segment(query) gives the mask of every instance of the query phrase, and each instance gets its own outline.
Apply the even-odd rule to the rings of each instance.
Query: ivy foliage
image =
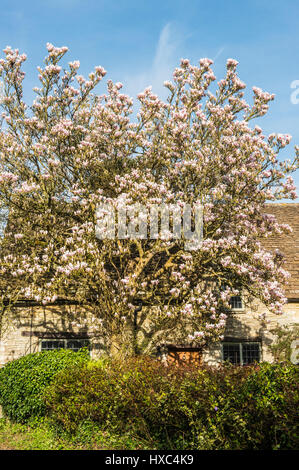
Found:
[[[88,350],[82,350],[78,352],[61,349],[29,354],[10,362],[0,369],[0,402],[4,414],[10,419],[15,422],[24,423],[33,418],[38,418],[44,415],[45,411],[45,405],[42,396],[44,391],[53,381],[59,372],[67,368],[74,366],[78,366],[88,361],[89,355]]]

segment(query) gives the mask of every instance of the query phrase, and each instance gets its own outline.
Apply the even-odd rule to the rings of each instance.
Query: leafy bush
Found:
[[[174,366],[165,367],[160,362],[144,358],[130,360],[125,363],[112,362],[100,367],[79,367],[60,373],[50,387],[46,390],[45,399],[52,421],[59,427],[74,434],[85,421],[93,422],[108,432],[128,433],[152,443],[152,448],[197,449],[293,449],[298,447],[298,436],[296,432],[298,401],[298,368],[291,364],[279,365],[263,364],[245,367],[224,366],[219,368],[178,368]]]
[[[66,368],[77,365],[78,366],[88,361],[89,357],[88,352],[84,350],[77,352],[62,349],[60,350],[48,351],[30,354],[10,362],[0,369],[0,404],[5,415],[14,422],[24,423],[31,419],[43,416],[45,412],[45,405],[42,397],[44,389],[50,384],[59,372]]]
[[[57,375],[55,386],[46,389],[45,400],[51,412],[52,417],[66,429],[70,431],[75,431],[80,423],[89,419],[101,425],[103,429],[112,429],[124,431],[133,427],[143,434],[147,435],[149,426],[155,429],[157,418],[155,413],[160,407],[172,382],[171,377],[171,371],[164,367],[160,362],[144,359],[136,360],[132,359],[125,364],[120,362],[113,362],[106,366],[94,367],[74,368],[66,373]]]
[[[214,417],[210,420],[205,432],[198,436],[199,438],[206,437],[213,442],[212,448],[231,449],[297,449],[299,444],[298,427],[298,406],[299,402],[298,383],[298,368],[290,364],[280,365],[265,363],[254,367],[241,368],[241,374],[232,378],[230,374],[223,378],[221,388],[222,393],[218,394]]]

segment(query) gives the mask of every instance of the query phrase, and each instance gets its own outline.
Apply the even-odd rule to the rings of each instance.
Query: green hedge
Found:
[[[44,416],[45,412],[45,404],[43,400],[43,393],[45,388],[49,386],[58,373],[64,369],[77,365],[81,365],[89,360],[89,355],[87,351],[74,352],[70,350],[62,350],[48,351],[30,354],[10,362],[0,369],[0,404],[5,415],[11,420],[15,422],[24,423],[33,418]]]
[[[50,387],[46,390],[45,401],[52,421],[56,426],[75,434],[83,422],[91,422],[109,432],[129,432],[152,443],[153,448],[195,449],[298,449],[298,368],[290,364],[278,365],[264,364],[248,367],[225,366],[220,368],[186,368],[166,367],[157,361],[142,358],[129,360],[125,363],[113,362],[101,367],[79,367],[60,373]]]
[[[166,449],[298,449],[298,406],[299,402],[298,383],[298,367],[291,364],[262,364],[245,367],[224,366],[216,368],[206,367],[197,367],[178,368],[174,366],[166,367],[158,361],[147,358],[137,358],[124,362],[100,361],[96,364],[90,360],[86,351],[76,353],[66,350],[59,350],[28,355],[11,362],[0,370],[0,403],[6,416],[16,422],[25,423],[32,419],[47,415],[55,429],[70,433],[74,435],[87,426],[114,435],[124,434],[147,444],[151,448]]]

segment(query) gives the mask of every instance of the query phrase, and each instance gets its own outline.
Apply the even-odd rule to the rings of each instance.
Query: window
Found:
[[[46,351],[58,349],[70,349],[74,351],[75,352],[79,351],[81,348],[85,347],[89,347],[90,342],[86,339],[46,339],[41,341],[41,351]]]
[[[236,296],[231,296],[230,299],[229,304],[230,302],[230,308],[233,310],[244,310],[242,295],[234,295]],[[222,283],[220,289],[222,291],[224,291],[229,288],[229,285],[225,283]],[[236,290],[237,288],[239,292],[242,293],[242,287],[238,286],[235,286]]]
[[[224,361],[228,361],[236,365],[246,365],[251,364],[255,362],[260,362],[260,342],[224,342],[222,345],[222,357]]]
[[[243,304],[241,296],[232,296],[230,300],[231,309],[236,310],[238,310],[243,309]]]

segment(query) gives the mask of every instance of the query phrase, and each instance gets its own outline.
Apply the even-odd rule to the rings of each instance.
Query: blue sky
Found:
[[[102,65],[108,72],[107,76],[115,81],[122,81],[125,91],[133,97],[147,86],[152,85],[153,91],[165,98],[164,81],[171,78],[172,71],[182,58],[187,58],[195,64],[204,56],[214,60],[214,72],[219,80],[224,75],[226,58],[233,58],[239,61],[239,76],[247,85],[249,99],[252,86],[257,86],[277,96],[268,114],[258,122],[266,133],[277,132],[291,134],[294,138],[282,155],[286,158],[294,155],[294,145],[299,145],[299,104],[291,104],[291,83],[299,78],[299,2],[295,0],[224,0],[190,0],[186,1],[170,0],[109,0],[1,0],[0,33],[0,50],[9,45],[29,55],[24,69],[28,75],[25,84],[25,97],[32,98],[31,88],[38,84],[36,66],[41,65],[46,53],[45,43],[50,42],[57,46],[69,46],[68,60],[81,60],[80,74],[86,75],[97,65]],[[294,179],[299,188],[299,170]]]

